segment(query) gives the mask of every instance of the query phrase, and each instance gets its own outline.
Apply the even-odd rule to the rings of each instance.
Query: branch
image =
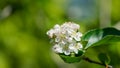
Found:
[[[92,60],[89,58],[84,56],[82,59],[88,62],[96,64],[103,66],[107,68],[114,68],[110,65],[107,65],[97,61]]]

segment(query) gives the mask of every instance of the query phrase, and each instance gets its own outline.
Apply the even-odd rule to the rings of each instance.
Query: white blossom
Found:
[[[62,25],[60,26],[65,29],[70,29],[75,30],[75,31],[79,29],[81,27],[79,25],[71,22],[66,22]]]
[[[47,32],[47,36],[48,34],[50,38],[53,38],[54,31],[55,30],[51,29]]]
[[[62,48],[63,47],[61,47],[57,44],[56,43],[53,47],[53,50],[57,53],[63,53]]]
[[[80,41],[81,39],[82,33],[78,32],[74,35],[73,36],[76,41]]]
[[[83,48],[81,43],[80,43],[82,35],[82,33],[78,31],[80,27],[79,25],[71,22],[65,22],[64,24],[60,25],[57,24],[53,27],[55,28],[50,29],[47,33],[48,36],[53,40],[54,40],[53,44],[54,42],[53,50],[54,52],[59,53],[64,53],[66,55],[70,55],[72,53],[78,54],[78,51],[82,49]]]
[[[63,53],[66,55],[70,55],[70,50],[68,45],[63,45]]]
[[[81,43],[76,43],[74,44],[70,44],[69,48],[71,51],[72,52],[76,52],[74,53],[78,54],[78,50],[82,50],[82,48],[83,48]]]

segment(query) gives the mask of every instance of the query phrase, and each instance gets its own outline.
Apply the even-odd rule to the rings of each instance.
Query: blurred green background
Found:
[[[89,63],[84,61],[82,61],[78,63],[70,64],[64,63],[64,62],[59,56],[52,52],[51,47],[52,49],[52,45],[48,42],[51,40],[47,37],[46,32],[56,24],[61,24],[67,21],[71,21],[80,24],[81,27],[80,30],[83,34],[87,31],[91,29],[97,28],[114,27],[118,29],[120,29],[120,4],[120,0],[0,0],[0,68],[104,68],[104,67],[94,64]],[[111,59],[111,63],[110,64],[115,68],[120,68],[120,43],[116,43],[112,45],[110,45],[96,46],[96,47],[89,49],[86,53],[87,56],[94,60],[98,61],[97,56],[100,52],[103,52],[109,54]]]

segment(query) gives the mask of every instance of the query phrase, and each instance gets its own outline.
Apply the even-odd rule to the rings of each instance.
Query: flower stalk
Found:
[[[89,58],[84,56],[82,59],[88,62],[100,65],[105,67],[106,68],[114,68],[110,65],[104,64],[100,62],[92,60]]]

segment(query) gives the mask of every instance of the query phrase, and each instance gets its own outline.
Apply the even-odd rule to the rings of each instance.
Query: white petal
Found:
[[[72,42],[69,46],[70,49],[74,49],[74,44]]]
[[[60,38],[58,37],[56,37],[55,40],[55,42],[60,42]]]
[[[77,41],[80,41],[81,39],[82,34],[79,32],[77,32],[75,36],[74,35],[74,39]]]
[[[47,35],[51,37],[52,39],[54,32],[54,31],[55,30],[51,29],[47,32]]]
[[[74,51],[77,55],[78,54],[78,50],[76,49],[74,49]]]
[[[77,34],[80,38],[82,35],[82,33],[78,32],[77,33]]]
[[[54,27],[54,29],[59,29],[60,27],[60,25],[56,24]]]
[[[69,37],[71,38],[67,38],[67,40],[69,43],[73,42],[73,38]]]
[[[83,47],[81,43],[77,43],[77,45],[78,49],[82,49]]]
[[[68,50],[69,51],[64,51],[65,56],[66,55],[70,55],[70,51]]]
[[[80,27],[78,24],[72,23],[71,27],[75,30],[78,30]]]
[[[77,41],[80,41],[82,39],[80,37],[76,36],[73,38]]]
[[[56,44],[53,46],[53,51],[57,53],[63,53],[62,48],[61,49],[60,45]]]
[[[61,44],[65,45],[67,42],[62,40],[61,43]]]
[[[70,51],[75,53],[78,54],[78,50],[82,49],[82,44],[80,43],[76,43],[78,44],[70,44],[69,47]]]
[[[74,52],[77,53],[77,47],[76,49],[74,44],[70,44],[69,46],[70,52]]]
[[[72,52],[75,48],[74,46],[69,46],[69,48]]]

